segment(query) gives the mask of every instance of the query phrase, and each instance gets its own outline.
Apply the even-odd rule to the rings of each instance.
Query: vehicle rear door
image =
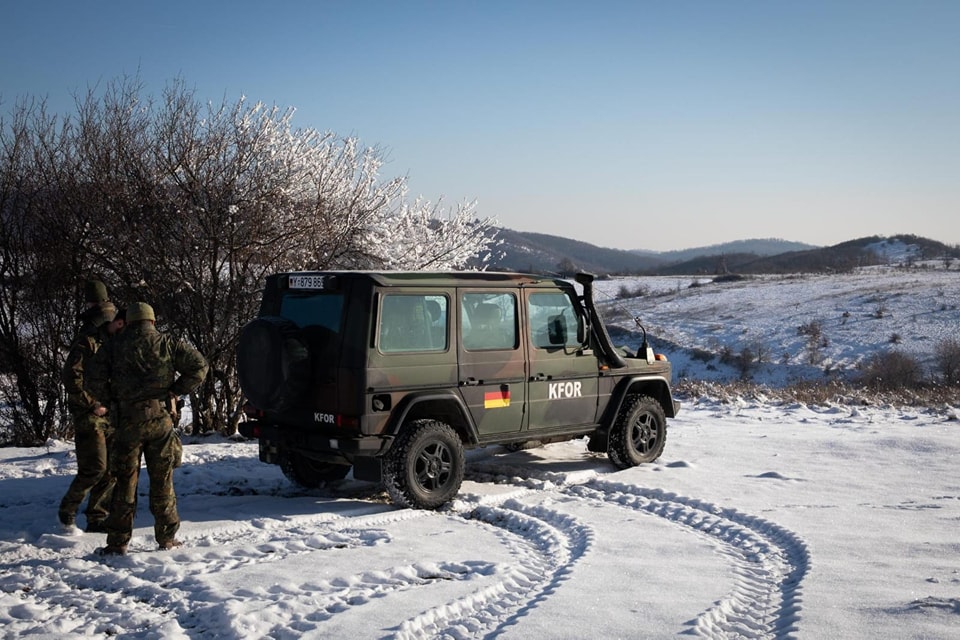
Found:
[[[458,341],[459,387],[482,439],[485,434],[519,432],[523,425],[526,397],[526,382],[527,374],[519,320],[519,289],[458,289]]]

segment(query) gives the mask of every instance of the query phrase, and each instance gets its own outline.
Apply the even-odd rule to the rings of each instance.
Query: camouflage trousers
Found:
[[[75,432],[75,445],[77,461],[77,475],[71,483],[59,506],[59,517],[61,522],[73,523],[84,499],[89,495],[85,513],[88,525],[103,523],[109,513],[115,481],[109,467],[108,455],[111,443],[113,430],[106,419],[89,414],[82,416],[74,416]]]
[[[144,459],[149,479],[149,507],[154,519],[154,532],[157,542],[162,545],[174,539],[180,525],[173,482],[173,472],[179,452],[179,437],[174,431],[170,417],[154,418],[137,422],[123,422],[123,416],[115,434],[111,454],[111,467],[116,480],[110,514],[106,523],[108,547],[125,547],[131,539],[137,507],[138,487],[142,459]]]

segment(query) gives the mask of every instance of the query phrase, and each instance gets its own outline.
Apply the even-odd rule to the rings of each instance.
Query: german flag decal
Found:
[[[509,389],[501,389],[501,390],[490,392],[486,392],[484,395],[484,409],[509,407],[510,403],[510,393]]]

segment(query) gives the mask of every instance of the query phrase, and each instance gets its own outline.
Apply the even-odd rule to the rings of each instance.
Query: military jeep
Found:
[[[308,488],[345,477],[352,468],[355,479],[382,482],[394,502],[417,508],[438,508],[458,493],[465,473],[465,449],[497,444],[513,447],[588,437],[588,450],[607,453],[615,467],[626,468],[657,459],[665,447],[667,419],[680,410],[670,391],[671,365],[643,342],[636,351],[615,348],[593,302],[593,275],[576,275],[582,293],[568,280],[529,274],[477,272],[397,272],[339,271],[282,273],[268,276],[258,317],[243,327],[237,353],[240,384],[247,401],[241,435],[259,440],[259,460],[278,465],[290,479]]]

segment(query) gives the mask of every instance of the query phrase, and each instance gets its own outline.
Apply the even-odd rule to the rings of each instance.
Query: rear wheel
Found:
[[[451,499],[458,493],[464,477],[465,459],[462,444],[458,436],[449,425],[435,420],[416,420],[404,426],[383,461],[383,480],[388,493],[397,504],[421,509],[436,509]]]
[[[305,488],[316,488],[327,482],[343,479],[351,469],[351,465],[324,462],[313,460],[297,453],[286,453],[281,457],[280,464],[281,469],[285,476],[296,484]]]
[[[609,434],[608,447],[608,456],[616,467],[624,469],[656,460],[662,454],[666,439],[666,419],[663,409],[657,400],[648,396],[629,396],[625,402]]]

